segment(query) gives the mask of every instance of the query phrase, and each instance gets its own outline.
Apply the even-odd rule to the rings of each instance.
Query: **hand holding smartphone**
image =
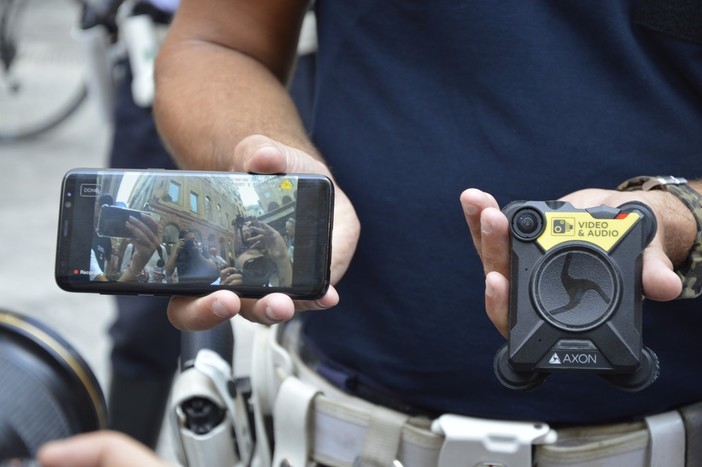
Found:
[[[59,286],[68,291],[116,294],[173,295],[204,295],[219,289],[229,289],[243,297],[258,298],[273,292],[282,292],[295,299],[310,300],[322,297],[329,285],[333,199],[333,185],[327,177],[306,174],[264,175],[218,172],[147,170],[81,169],[71,171],[64,177],[61,195],[56,265],[56,279]]]

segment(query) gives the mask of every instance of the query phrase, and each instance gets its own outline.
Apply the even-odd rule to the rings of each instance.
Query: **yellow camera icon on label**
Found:
[[[552,227],[551,231],[552,235],[567,236],[575,236],[575,218],[554,218],[552,223]]]

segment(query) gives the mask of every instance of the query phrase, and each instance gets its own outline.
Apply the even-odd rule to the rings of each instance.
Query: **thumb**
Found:
[[[233,171],[266,174],[289,173],[317,173],[329,175],[329,172],[325,165],[311,155],[301,150],[297,149],[265,136],[261,135],[253,135],[245,138],[236,146],[235,153]]]

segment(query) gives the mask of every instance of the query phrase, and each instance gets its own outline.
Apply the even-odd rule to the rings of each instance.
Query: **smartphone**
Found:
[[[130,217],[140,220],[145,216],[153,217],[158,221],[159,217],[158,214],[145,211],[141,211],[119,206],[105,204],[100,207],[97,229],[97,235],[102,237],[121,238],[135,238],[135,233],[128,228],[128,222]]]
[[[281,292],[295,299],[308,300],[321,298],[329,287],[334,193],[333,184],[326,176],[306,174],[261,175],[244,173],[162,170],[76,169],[65,174],[62,184],[55,273],[57,284],[66,291],[113,294],[164,295],[203,295],[219,289],[228,289],[245,298],[258,298],[273,292]]]

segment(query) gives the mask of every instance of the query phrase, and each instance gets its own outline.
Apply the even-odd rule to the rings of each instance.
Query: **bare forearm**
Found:
[[[177,258],[178,256],[178,250],[177,250],[172,254],[170,256],[165,270],[166,276],[171,276],[175,271]]]
[[[158,89],[155,112],[161,134],[180,166],[190,168],[224,170],[231,169],[235,146],[245,137],[254,134],[264,134],[284,143],[305,150],[312,150],[295,108],[282,84],[260,65],[250,58],[228,50],[216,50],[217,46],[206,44],[190,44],[170,57],[163,55],[159,58],[158,79]],[[179,66],[178,63],[189,63],[187,67]]]
[[[283,287],[287,287],[292,285],[292,265],[287,257],[279,261],[275,260],[278,271],[279,285]]]
[[[243,27],[234,21],[227,26],[215,24],[222,19],[211,15],[205,24],[218,32],[202,34],[204,19],[196,18],[190,3],[183,2],[182,10],[176,18],[171,31],[159,54],[156,71],[157,92],[154,110],[160,131],[167,145],[182,167],[205,169],[231,169],[235,146],[244,138],[253,134],[263,134],[288,145],[314,153],[294,105],[284,85],[292,67],[297,32],[292,25],[284,36],[278,39],[273,32],[263,37],[252,31],[236,33]],[[220,17],[237,6],[225,6],[222,1],[217,11]],[[292,48],[273,45],[292,43]],[[232,18],[240,17],[231,13]]]

